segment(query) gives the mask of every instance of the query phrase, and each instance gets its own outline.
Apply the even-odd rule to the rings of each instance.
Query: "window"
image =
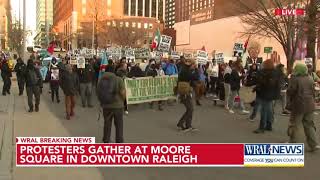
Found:
[[[153,24],[151,22],[149,25],[149,29],[153,29]]]
[[[135,28],[136,26],[136,22],[132,22],[132,27]]]
[[[107,26],[110,26],[111,24],[112,23],[108,21],[107,24]]]
[[[140,30],[141,26],[141,23],[138,23],[138,27]]]
[[[147,29],[148,27],[148,23],[144,23],[144,29]]]
[[[147,40],[144,40],[144,44],[146,45],[147,44]]]
[[[128,29],[129,26],[129,22],[126,22],[125,25]]]
[[[120,27],[123,27],[123,22],[120,22]]]
[[[114,27],[116,27],[116,22],[114,20],[112,23],[113,28]]]

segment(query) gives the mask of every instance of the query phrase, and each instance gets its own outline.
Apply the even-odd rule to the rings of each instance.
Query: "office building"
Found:
[[[36,3],[36,35],[34,39],[35,46],[36,45],[45,46],[49,46],[48,45],[51,40],[53,40],[51,30],[51,28],[53,24],[53,0],[37,0]]]

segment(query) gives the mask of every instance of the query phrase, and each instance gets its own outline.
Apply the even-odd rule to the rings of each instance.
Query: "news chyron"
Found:
[[[247,167],[304,167],[304,144],[245,144],[244,149],[244,166]]]

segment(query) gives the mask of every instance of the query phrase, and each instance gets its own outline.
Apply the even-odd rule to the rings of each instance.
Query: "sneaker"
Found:
[[[255,122],[256,121],[255,118],[248,117],[250,118],[247,119],[251,122]]]
[[[194,132],[199,131],[199,129],[192,127],[192,130],[190,130]]]
[[[191,127],[189,128],[185,128],[184,127],[183,132],[189,132],[193,130],[193,128]]]
[[[245,114],[249,114],[250,112],[246,110],[242,110],[242,113]]]
[[[258,129],[252,132],[256,134],[264,133],[264,130],[262,129]]]
[[[33,109],[29,109],[29,111],[27,112],[32,113],[33,111]]]
[[[286,116],[286,115],[290,115],[290,112],[286,111],[283,111],[281,115]]]
[[[234,111],[230,109],[229,110],[228,112],[231,114],[234,114]]]
[[[181,125],[177,125],[177,129],[180,131],[186,129]]]
[[[127,111],[125,111],[125,114],[128,115],[130,113]]]
[[[320,150],[320,146],[318,146],[320,145],[316,146],[308,150],[310,152],[314,152]]]

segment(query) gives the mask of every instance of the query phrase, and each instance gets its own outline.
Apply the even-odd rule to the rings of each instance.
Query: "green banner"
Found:
[[[273,48],[271,47],[264,47],[264,53],[270,54],[271,53],[272,53]]]
[[[157,101],[162,100],[175,99],[176,97],[173,90],[177,83],[178,76],[162,76],[160,77],[146,77],[131,79],[129,78],[125,79],[125,81],[127,101],[128,104],[137,104],[147,102]]]

